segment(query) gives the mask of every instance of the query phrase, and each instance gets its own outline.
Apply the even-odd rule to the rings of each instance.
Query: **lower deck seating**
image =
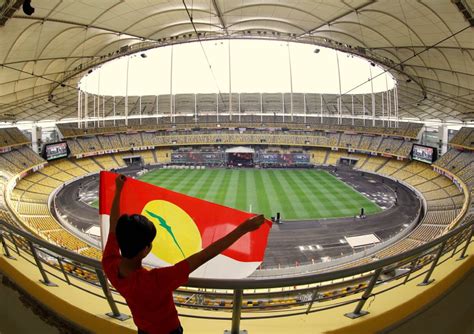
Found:
[[[364,156],[363,158],[359,159],[358,160],[354,167],[356,169],[361,169],[364,164],[366,163],[369,158],[368,156]]]
[[[158,163],[165,164],[171,163],[171,150],[169,149],[158,149],[154,151],[155,157],[156,155],[156,160]]]
[[[417,247],[423,244],[425,242],[418,240],[414,240],[407,238],[408,239],[403,239],[396,243],[376,253],[375,256],[377,258],[383,258],[396,255],[402,252],[404,252]]]
[[[376,171],[380,168],[388,161],[386,158],[380,157],[369,157],[365,163],[360,169],[366,171],[368,171],[372,172]]]
[[[156,162],[155,158],[153,154],[153,152],[149,151],[142,151],[144,152],[140,152],[140,154],[142,157],[144,163],[147,164],[156,164]]]
[[[101,259],[102,257],[102,251],[96,248],[92,247],[87,247],[80,252],[81,254],[82,255],[97,259]]]
[[[101,167],[91,159],[79,159],[74,161],[76,165],[84,170],[89,173],[98,172],[100,171]]]
[[[50,240],[57,244],[67,248],[71,250],[79,252],[82,249],[88,247],[86,243],[80,240],[65,230],[60,229],[58,230],[53,230],[41,232]]]
[[[52,164],[57,168],[74,177],[83,176],[86,171],[73,162],[73,160],[60,160],[53,163]]]
[[[19,181],[11,193],[11,200],[12,208],[22,223],[26,226],[33,232],[59,245],[75,251],[88,247],[84,242],[78,239],[63,228],[50,213],[48,207],[48,200],[51,193],[65,182],[73,179],[76,177],[86,175],[88,171],[78,165],[92,165],[94,162],[89,158],[84,158],[77,164],[73,161],[64,160],[53,162],[36,172],[28,175]]]
[[[131,153],[127,152],[128,153],[117,153],[113,155],[113,158],[119,167],[125,167],[126,165],[124,158],[132,156],[135,156],[135,153]]]
[[[43,203],[47,202],[48,198],[48,194],[44,194],[36,193],[15,188],[12,192],[11,197],[12,201],[24,201],[38,203]]]
[[[441,211],[427,211],[427,212],[423,220],[423,224],[449,225],[454,219],[456,216],[456,210],[443,210]]]
[[[326,164],[329,165],[336,165],[339,161],[339,160],[343,155],[347,155],[348,154],[344,151],[330,151],[328,154],[326,161]]]
[[[404,180],[406,181],[405,182],[413,186],[415,186],[426,182],[427,180],[424,178],[418,175],[413,175]]]
[[[454,209],[458,209],[462,207],[464,202],[464,195],[460,194],[455,196],[445,198],[435,199],[427,201],[427,205],[430,210],[435,210]]]
[[[57,188],[61,186],[66,182],[78,177],[84,176],[89,173],[93,172],[97,172],[103,169],[115,168],[125,163],[121,157],[124,154],[118,154],[89,158],[65,160],[60,160],[50,163],[43,168],[36,172],[28,175],[19,181],[12,191],[10,196],[12,204],[12,208],[20,220],[33,232],[57,244],[75,251],[82,251],[87,254],[96,258],[100,258],[101,252],[95,248],[91,248],[86,244],[64,229],[49,212],[48,201],[50,194]],[[150,160],[153,155],[152,151],[140,152]],[[121,164],[116,162],[121,160]]]
[[[389,176],[393,174],[402,168],[406,163],[405,161],[402,161],[391,159],[382,167],[376,172],[383,175]]]
[[[387,158],[377,157],[369,157],[366,162],[356,167],[363,171],[375,171],[380,174],[390,176],[396,179],[401,180],[416,188],[420,192],[421,192],[427,203],[427,211],[425,217],[417,228],[404,240],[377,253],[376,257],[382,257],[395,254],[401,250],[407,250],[417,246],[418,244],[430,241],[443,234],[459,214],[465,200],[465,197],[461,189],[454,185],[452,181],[446,177],[437,173],[428,165],[420,162],[412,161],[399,161],[391,159],[386,162],[382,162]]]
[[[428,242],[438,237],[446,230],[446,226],[442,226],[426,225],[423,224],[419,226],[411,233],[409,238],[412,240],[416,240],[426,242]]]
[[[109,170],[111,169],[120,167],[119,165],[111,155],[106,155],[102,156],[97,156],[93,158],[94,161],[105,170]]]
[[[17,207],[16,209],[19,214],[24,215],[47,215],[49,212],[48,207],[46,203],[31,203],[23,201],[18,201],[17,203]]]
[[[27,224],[31,226],[37,233],[43,233],[43,234],[49,231],[57,231],[62,229],[62,228],[54,218],[47,214],[43,216],[42,216],[38,214],[34,216],[22,216],[23,220],[27,222]]]
[[[49,213],[47,203],[49,196],[54,189],[60,186],[66,181],[103,169],[115,168],[125,164],[123,158],[132,155],[141,155],[145,163],[165,163],[171,160],[171,149],[159,149],[154,151],[128,152],[90,158],[63,160],[51,163],[37,172],[29,175],[20,180],[10,195],[17,215],[25,225],[29,226],[31,230],[52,242],[80,253],[97,259],[101,257],[101,251],[88,245],[64,229]],[[427,201],[428,210],[421,224],[406,238],[376,253],[375,257],[380,258],[393,255],[413,248],[425,242],[432,240],[442,234],[458,215],[465,199],[458,187],[445,177],[436,173],[427,165],[416,162],[400,161],[388,158],[353,154],[359,161],[356,166],[361,170],[372,171],[398,179],[403,180],[413,186],[421,192]],[[341,157],[347,155],[347,151],[332,151],[320,149],[312,151],[312,159],[321,163],[336,164]]]

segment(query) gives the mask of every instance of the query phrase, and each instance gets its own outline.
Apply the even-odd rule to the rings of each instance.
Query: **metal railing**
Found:
[[[241,319],[263,319],[294,316],[312,313],[349,304],[356,304],[353,312],[344,315],[350,318],[357,318],[368,313],[364,308],[366,301],[371,297],[401,286],[412,280],[421,280],[420,285],[428,285],[433,281],[432,275],[436,268],[449,259],[458,255],[459,260],[464,259],[473,234],[474,218],[435,240],[400,254],[358,266],[335,271],[280,278],[236,279],[214,279],[190,278],[187,286],[176,290],[175,301],[178,306],[227,312],[217,312],[213,315],[189,315],[181,312],[179,316],[231,321],[231,333],[239,333]],[[48,286],[53,286],[56,279],[106,300],[111,310],[107,315],[122,320],[131,318],[119,311],[117,304],[126,304],[116,298],[116,293],[107,281],[100,262],[54,245],[10,224],[0,221],[0,241],[6,258],[14,259],[16,255],[22,257],[37,267],[41,276],[41,282]],[[374,288],[381,286],[375,293]],[[338,299],[347,296],[351,298]],[[79,284],[86,282],[90,285]]]

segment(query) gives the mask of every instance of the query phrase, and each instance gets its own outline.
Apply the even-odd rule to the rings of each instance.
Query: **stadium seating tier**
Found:
[[[79,159],[60,160],[50,163],[35,173],[30,174],[18,182],[11,196],[14,211],[23,223],[42,236],[55,243],[94,258],[100,258],[100,251],[86,244],[68,232],[50,215],[47,205],[48,198],[53,190],[69,180],[102,170],[126,166],[123,158],[132,155],[141,155],[145,164],[166,163],[171,162],[171,149],[165,146],[178,142],[191,145],[198,144],[206,145],[215,143],[268,144],[268,140],[277,148],[283,145],[303,146],[308,143],[315,146],[355,148],[388,153],[407,152],[413,143],[400,139],[354,134],[317,131],[302,131],[297,135],[282,131],[275,131],[269,140],[269,135],[256,130],[237,134],[233,131],[225,130],[217,132],[211,131],[201,131],[195,134],[159,133],[154,132],[126,133],[124,128],[124,133],[92,136],[72,138],[68,140],[73,154],[80,154],[106,150],[126,150],[122,152]],[[402,250],[406,250],[433,239],[443,233],[458,215],[464,202],[464,196],[458,187],[447,178],[438,174],[426,164],[419,162],[401,161],[378,156],[374,156],[317,148],[310,151],[311,163],[336,165],[342,157],[349,155],[358,161],[355,168],[364,171],[374,172],[407,182],[419,190],[427,201],[427,211],[421,225],[407,238],[396,244],[376,253],[377,257],[389,256]],[[0,155],[0,160],[6,171],[13,175],[44,161],[29,148],[22,145]],[[464,180],[472,180],[474,174],[472,170],[473,155],[469,152],[460,152],[453,149],[437,161],[436,165],[459,174]],[[137,146],[164,146],[151,150],[130,152],[125,151]],[[290,153],[291,149],[285,149],[280,152]]]

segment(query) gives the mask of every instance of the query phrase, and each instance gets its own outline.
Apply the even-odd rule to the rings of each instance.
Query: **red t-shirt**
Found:
[[[125,278],[119,277],[119,265],[122,258],[119,252],[119,248],[115,233],[110,233],[108,239],[105,249],[103,253],[102,264],[104,270],[109,280],[119,293],[125,298],[132,313],[135,324],[140,329],[151,334],[168,334],[177,328],[180,324],[174,303],[172,292],[180,286],[184,284],[188,281],[189,271],[188,261],[184,260],[171,267],[153,269],[149,271],[143,268],[137,270],[130,274]]]

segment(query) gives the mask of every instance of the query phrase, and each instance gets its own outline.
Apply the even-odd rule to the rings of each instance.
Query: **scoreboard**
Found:
[[[412,154],[412,159],[415,160],[431,164],[432,163],[437,159],[437,149],[434,147],[427,146],[415,144],[413,145]]]
[[[48,161],[67,157],[69,152],[67,142],[63,141],[64,142],[59,142],[55,143],[45,144],[43,151],[43,158]]]

